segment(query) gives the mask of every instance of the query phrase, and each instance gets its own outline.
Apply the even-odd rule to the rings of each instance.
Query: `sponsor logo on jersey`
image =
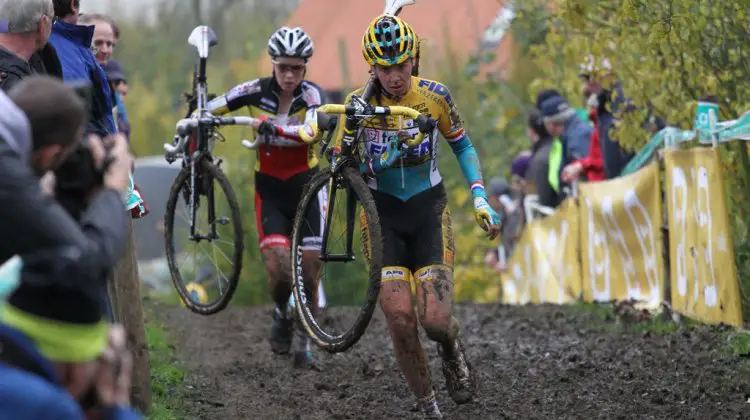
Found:
[[[229,101],[243,96],[250,95],[255,93],[260,92],[261,88],[259,80],[255,80],[246,82],[238,85],[233,88],[228,92],[226,96]]]

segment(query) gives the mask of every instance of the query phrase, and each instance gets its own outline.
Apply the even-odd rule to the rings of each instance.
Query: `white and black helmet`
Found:
[[[268,52],[271,57],[290,57],[301,58],[306,60],[312,56],[314,46],[313,42],[303,29],[299,27],[291,28],[285,26],[277,30],[270,38],[268,42]]]

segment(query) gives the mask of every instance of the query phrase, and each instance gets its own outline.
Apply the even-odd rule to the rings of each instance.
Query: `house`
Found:
[[[510,52],[508,36],[498,37],[498,27],[502,29],[502,16],[508,18],[502,0],[418,0],[416,4],[405,7],[399,16],[412,26],[422,41],[422,59],[420,63],[420,73],[426,77],[433,77],[441,71],[438,66],[451,65],[455,70],[463,71],[463,66],[472,53],[476,53],[480,48],[496,48],[498,52],[492,63],[480,65],[479,71],[481,75],[500,72],[507,66]],[[331,101],[340,102],[344,93],[363,85],[368,77],[368,67],[361,53],[361,39],[367,26],[374,18],[382,13],[384,2],[376,0],[302,0],[285,24],[290,27],[301,26],[311,37],[315,43],[315,56],[311,59],[306,78],[320,85],[328,94]],[[264,75],[271,72],[270,58],[265,53],[261,60],[261,70]]]

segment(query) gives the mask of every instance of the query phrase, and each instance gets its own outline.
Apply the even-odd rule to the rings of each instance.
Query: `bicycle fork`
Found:
[[[347,222],[346,225],[347,230],[346,237],[346,250],[345,254],[330,254],[326,251],[329,233],[332,220],[337,188],[336,187],[335,173],[329,182],[329,193],[326,220],[322,235],[321,255],[320,260],[324,262],[350,262],[356,260],[352,249],[355,224],[356,201],[354,197],[351,189],[347,184],[346,189],[347,208],[346,215]]]
[[[207,239],[209,240],[218,239],[218,235],[216,231],[216,224],[214,186],[213,180],[206,182],[206,178],[207,174],[199,172],[198,165],[203,159],[195,159],[191,162],[190,183],[189,209],[191,217],[190,224],[190,240],[198,240]],[[200,194],[196,187],[200,181],[202,187],[206,187],[206,201],[208,217],[208,221],[210,232],[207,236],[196,233],[196,224]]]

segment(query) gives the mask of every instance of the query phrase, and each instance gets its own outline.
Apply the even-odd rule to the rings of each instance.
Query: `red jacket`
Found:
[[[594,182],[606,180],[604,169],[604,164],[601,149],[598,119],[596,110],[592,110],[589,114],[589,118],[594,124],[594,130],[590,138],[589,155],[576,161],[578,163],[582,166],[584,175],[585,175],[588,182]]]

